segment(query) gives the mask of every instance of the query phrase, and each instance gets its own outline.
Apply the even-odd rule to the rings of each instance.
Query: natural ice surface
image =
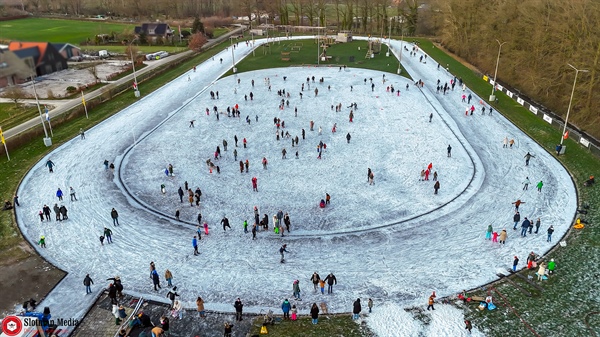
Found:
[[[181,211],[180,220],[195,223],[199,211],[211,228],[219,228],[220,219],[226,215],[234,227],[241,228],[242,221],[247,220],[250,228],[254,222],[253,207],[258,206],[261,219],[265,213],[271,218],[279,209],[290,214],[293,235],[320,235],[386,225],[430,211],[449,202],[469,185],[474,169],[473,164],[445,124],[436,121],[433,133],[428,118],[415,118],[435,112],[422,97],[418,90],[402,91],[401,95],[389,92],[372,91],[369,78],[378,87],[383,85],[381,72],[358,69],[350,69],[340,72],[337,67],[298,69],[283,68],[244,73],[222,79],[209,88],[133,148],[128,154],[121,176],[129,191],[151,208],[173,217],[177,208]],[[201,207],[190,207],[186,192],[182,204],[176,190],[186,182],[193,191],[198,187],[202,189]],[[389,74],[385,85],[403,89],[410,81],[404,77]],[[283,110],[278,107],[281,98],[277,93],[281,88],[290,94],[290,105]],[[435,170],[443,187],[439,195],[433,195],[433,174]],[[226,108],[238,104],[242,118],[227,117]],[[420,181],[419,174],[430,163],[434,164],[428,181]],[[324,210],[318,207],[319,200],[325,199],[325,192],[331,195],[333,203]],[[326,144],[322,159],[318,159],[316,148],[320,141]],[[371,168],[375,176],[375,185],[367,184],[367,168]],[[207,158],[220,167],[220,175],[215,169],[211,174],[206,163]],[[239,161],[249,160],[249,172],[240,173]],[[167,177],[164,171],[169,164],[174,165],[174,177]],[[277,130],[273,118],[280,118],[286,127]],[[251,177],[258,178],[258,193],[252,190]],[[453,158],[448,159],[446,147],[453,142]],[[276,138],[276,132],[290,132],[291,137]],[[218,92],[220,99],[210,100],[209,91]],[[214,154],[219,145],[222,158],[215,160]],[[336,112],[331,106],[342,103],[342,112]],[[217,120],[212,107],[217,106],[221,117]],[[306,83],[306,76],[315,76],[316,82]],[[298,135],[300,145],[292,147],[292,141]],[[166,185],[167,194],[160,193],[160,184]],[[261,163],[263,157],[269,161],[266,170]],[[244,137],[249,141],[246,149],[241,145]],[[269,79],[273,91],[269,91],[265,78]],[[299,95],[303,83],[305,87],[302,100]],[[354,116],[353,122],[348,122],[350,110]],[[310,131],[310,121],[315,121],[314,131]],[[287,149],[286,159],[282,159],[282,149]],[[255,99],[244,99],[252,91]],[[239,140],[237,149],[233,138],[236,134]],[[228,142],[228,151],[224,150],[223,139]],[[355,101],[359,109],[348,108]],[[302,140],[301,131],[304,127],[306,139]],[[349,132],[352,138],[348,144],[346,136]],[[239,155],[234,161],[234,148]],[[205,114],[205,107],[209,108],[210,115]],[[320,91],[315,98],[314,88]],[[195,119],[194,128],[188,125]],[[331,132],[336,123],[336,133]]]
[[[413,117],[407,130],[399,128],[395,150],[421,160],[411,163],[398,160],[399,173],[389,168],[391,160],[380,154],[381,149],[364,145],[378,134],[393,137],[381,123],[366,123],[365,117],[375,120],[378,107],[398,103],[398,98],[386,93],[379,74],[372,75],[379,98],[357,97],[358,92],[340,91],[333,102],[342,102],[338,134],[331,139],[330,126],[323,122],[323,134],[332,140],[321,162],[307,144],[298,161],[310,163],[302,173],[331,190],[304,187],[297,200],[286,184],[298,183],[283,169],[280,177],[259,177],[259,192],[252,194],[250,180],[256,170],[263,174],[256,151],[249,174],[240,175],[235,164],[219,177],[207,176],[206,159],[223,139],[201,134],[223,130],[206,128],[202,114],[207,102],[191,111],[186,107],[133,148],[131,156],[136,158],[149,141],[162,146],[145,149],[147,157],[155,158],[156,173],[149,166],[136,178],[150,186],[137,187],[126,166],[122,174],[132,191],[147,188],[149,198],[159,194],[160,184],[166,181],[163,171],[173,148],[184,161],[174,163],[176,175],[186,174],[186,165],[197,170],[191,178],[177,176],[172,180],[198,180],[206,203],[220,193],[227,193],[230,199],[232,229],[224,234],[216,223],[222,215],[214,205],[205,205],[212,233],[200,241],[200,257],[192,256],[191,239],[194,231],[141,208],[101,166],[105,158],[119,166],[126,149],[228,69],[231,52],[226,50],[198,67],[197,73],[189,72],[87,132],[85,141],[76,138],[52,152],[50,157],[57,165],[53,174],[48,173],[43,160],[30,171],[19,188],[21,207],[17,209],[18,223],[25,237],[33,243],[45,234],[48,247],[37,252],[70,274],[46,300],[58,317],[79,317],[93,296],[84,296],[83,277],[89,272],[96,283],[93,288],[97,293],[106,278],[121,275],[126,290],[157,299],[164,299],[166,288],[155,294],[149,279],[148,262],[154,261],[162,277],[166,268],[171,270],[185,305],[193,309],[196,296],[204,297],[207,309],[232,310],[233,302],[239,295],[251,312],[269,307],[278,312],[282,299],[291,297],[292,281],[299,278],[304,300],[298,304],[300,313],[307,313],[312,302],[327,302],[331,312],[349,312],[356,297],[373,298],[376,303],[392,302],[402,306],[425,305],[432,289],[440,296],[450,295],[492,281],[511,264],[513,255],[523,257],[532,250],[541,254],[552,247],[544,235],[550,223],[555,226],[554,243],[567,231],[576,208],[576,193],[565,169],[549,154],[496,112],[491,116],[464,116],[465,103],[461,103],[459,89],[445,96],[434,93],[437,79],[447,83],[452,77],[430,60],[426,65],[405,51],[402,62],[413,78],[425,81],[421,96],[412,84],[408,94],[401,85],[401,105],[420,107],[426,99],[435,110],[432,123],[425,123],[431,110],[402,112]],[[371,204],[371,212],[352,210],[350,214],[328,215],[337,226],[349,226],[342,218],[363,225],[361,216],[376,226],[378,213],[384,223],[392,222],[381,215],[400,211],[382,202],[372,202],[373,198],[424,209],[435,204],[431,183],[418,183],[418,171],[430,161],[441,176],[440,200],[472,176],[472,186],[447,206],[416,219],[380,229],[328,235],[324,229],[294,222],[298,219],[310,219],[309,212],[323,215],[342,206],[340,199],[352,205]],[[263,231],[255,242],[241,230],[240,213],[247,209],[248,220],[252,219],[251,205],[267,205],[258,199],[272,189],[281,190],[281,196],[272,196],[292,218],[292,237],[281,239]],[[69,221],[39,224],[38,212],[44,204],[54,205],[56,188],[66,191],[70,185],[76,189],[79,202],[63,202],[69,210]],[[521,207],[521,217],[542,218],[541,234],[521,238],[512,229],[513,201],[519,198],[526,202]],[[313,294],[308,278],[316,270],[323,277],[333,271],[338,280],[334,295]],[[357,165],[357,180],[341,176],[342,185],[321,178],[332,177],[330,163],[340,156],[346,158],[345,165]],[[280,70],[297,84],[290,93],[298,93],[298,80],[322,72],[332,72],[331,83],[337,75],[335,69],[287,68]],[[346,151],[344,140],[349,101],[359,104],[351,144],[362,151]],[[497,232],[506,226],[509,236],[504,247],[484,240],[485,229],[490,222]],[[204,188],[231,173],[232,179],[239,179],[238,193]],[[269,172],[282,163],[273,132],[263,145],[269,152]],[[219,126],[247,130],[249,146],[258,151],[254,138],[261,134],[240,122],[238,126],[222,115]],[[259,116],[260,125],[271,128],[278,98],[264,100],[265,117]],[[303,110],[299,105],[299,118],[305,121],[296,125],[291,116],[283,118],[291,128],[306,127],[306,115],[335,114],[330,111]],[[200,138],[197,144],[187,139],[189,117],[195,114]],[[105,225],[113,229],[114,244],[101,246],[98,239]],[[326,191],[332,195],[332,207],[321,210],[315,206]],[[272,69],[255,78],[255,86],[261,86],[262,77],[272,77],[272,90],[278,90],[273,77],[280,71]],[[541,194],[532,186],[523,192],[521,183],[527,175],[533,184],[545,181]],[[189,145],[170,142],[168,137],[156,135],[166,131],[182,136]],[[121,227],[112,227],[110,216],[112,206],[119,210]],[[278,249],[284,241],[288,246],[287,262],[280,265]],[[366,186],[366,167],[374,169],[376,186]],[[293,237],[295,226],[320,234]],[[170,195],[160,204],[171,217],[175,211],[166,204],[177,196]],[[517,140],[513,149],[501,148],[504,136]],[[395,178],[390,180],[407,193],[398,193],[386,183],[385,175]],[[453,145],[453,159],[445,158],[446,140]],[[236,60],[251,49],[241,44],[236,50]],[[525,167],[523,157],[527,151],[537,156]],[[243,120],[247,109],[239,99],[235,102],[226,101],[219,105],[240,103]],[[347,189],[350,185],[375,194],[363,195]],[[457,136],[447,139],[442,135],[446,126]],[[368,72],[349,68],[342,76]],[[230,84],[219,90],[221,95],[230,95]],[[271,216],[279,204],[264,206]],[[286,144],[290,166],[295,153]],[[395,52],[400,50],[400,41],[391,41]],[[391,74],[385,74],[392,81],[404,82]],[[424,151],[411,156],[409,149]],[[315,95],[310,90],[302,101]],[[197,101],[205,100],[205,94],[199,94]],[[262,89],[256,99],[267,95]],[[328,94],[320,87],[319,96]],[[291,108],[281,113],[290,116]],[[473,97],[477,108],[480,98]],[[315,146],[316,137],[309,140]]]

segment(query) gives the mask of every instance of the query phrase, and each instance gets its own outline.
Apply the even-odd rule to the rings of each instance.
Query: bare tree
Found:
[[[9,99],[14,103],[16,108],[18,108],[22,100],[26,98],[27,96],[26,92],[20,87],[15,85],[13,85],[4,90],[4,92],[1,97]]]
[[[193,33],[189,39],[188,45],[190,49],[196,52],[200,51],[202,47],[207,41],[206,37],[203,34],[199,33],[195,33],[194,35]]]

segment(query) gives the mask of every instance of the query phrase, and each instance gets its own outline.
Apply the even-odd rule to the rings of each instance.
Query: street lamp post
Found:
[[[44,140],[44,144],[47,146],[51,146],[52,145],[51,140],[52,139],[48,137],[48,134],[45,125],[44,120],[40,106],[36,89],[35,84],[35,77],[32,73],[32,80],[35,98],[36,99],[36,103],[41,120],[44,131],[45,136]]]
[[[320,65],[320,41],[319,37],[320,33],[320,27],[319,20],[317,20],[318,25],[319,25],[317,29],[317,65]],[[320,13],[320,17],[322,14],[323,13]]]
[[[403,20],[401,26],[400,24],[401,34],[401,47],[399,55],[400,55],[398,67],[397,72],[397,74],[400,74],[401,70],[402,55],[403,51],[403,32],[404,34],[403,25]]]
[[[134,41],[138,39],[138,37],[135,37],[129,44],[130,54],[132,62],[132,66],[134,81],[134,93],[135,97],[140,97],[140,94],[137,81],[136,74],[135,66],[135,62],[132,51],[132,47],[131,46]]]
[[[494,76],[492,92],[489,98],[490,103],[491,102],[494,102],[496,98],[495,96],[496,80],[497,72],[499,64],[499,60],[501,52],[502,45],[506,43],[506,41],[501,43],[500,41],[496,39],[496,41],[499,45],[499,49],[497,59]]]
[[[232,41],[233,37],[230,37],[230,45],[232,56],[232,69],[233,73],[236,73],[237,69],[235,67],[234,50]]]
[[[576,71],[576,75],[574,81],[571,94],[569,103],[566,117],[560,142],[561,148],[563,143],[565,136],[567,125],[573,98],[578,75],[579,72],[588,72],[588,70],[584,69],[578,69],[573,66],[573,65],[569,64],[568,65]]]

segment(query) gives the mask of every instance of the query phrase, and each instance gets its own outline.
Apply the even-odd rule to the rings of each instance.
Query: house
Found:
[[[81,49],[76,46],[69,43],[52,43],[52,44],[56,49],[64,58],[68,60],[74,58],[78,58],[82,57],[81,53]]]
[[[0,49],[0,88],[12,85],[23,83],[27,77],[31,76],[32,71],[25,61],[19,58],[16,54],[11,51],[7,49]]]
[[[134,30],[135,35],[139,35],[144,34],[149,41],[155,42],[159,37],[165,40],[170,41],[173,35],[173,31],[168,24],[164,23],[145,23],[140,26],[136,26]]]
[[[45,42],[24,42],[14,41],[9,44],[9,50],[13,52],[21,59],[27,63],[31,68],[35,68],[36,75],[39,76],[48,74],[67,69],[67,60],[51,43]]]

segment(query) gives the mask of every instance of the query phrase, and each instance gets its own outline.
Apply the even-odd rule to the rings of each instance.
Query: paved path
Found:
[[[39,100],[40,104],[47,104],[57,107],[49,111],[50,118],[60,115],[82,104],[81,97],[77,96],[76,98],[65,100]],[[15,127],[4,131],[4,136],[7,140],[37,125],[40,121],[39,116],[31,119]],[[211,40],[206,44],[204,48],[208,48],[212,46],[220,43],[233,35],[238,35],[244,28],[240,27],[216,39]],[[188,56],[193,51],[186,51],[181,53],[173,55],[165,59],[165,62],[172,62]],[[83,95],[87,102],[101,95],[105,88],[101,88]],[[150,71],[164,63],[154,62],[135,73],[139,76]],[[114,87],[126,83],[133,83],[133,74],[131,74],[113,82]],[[28,99],[23,102],[35,103],[35,99]],[[10,102],[10,100],[0,98],[0,102]],[[144,95],[142,83],[140,90]]]

